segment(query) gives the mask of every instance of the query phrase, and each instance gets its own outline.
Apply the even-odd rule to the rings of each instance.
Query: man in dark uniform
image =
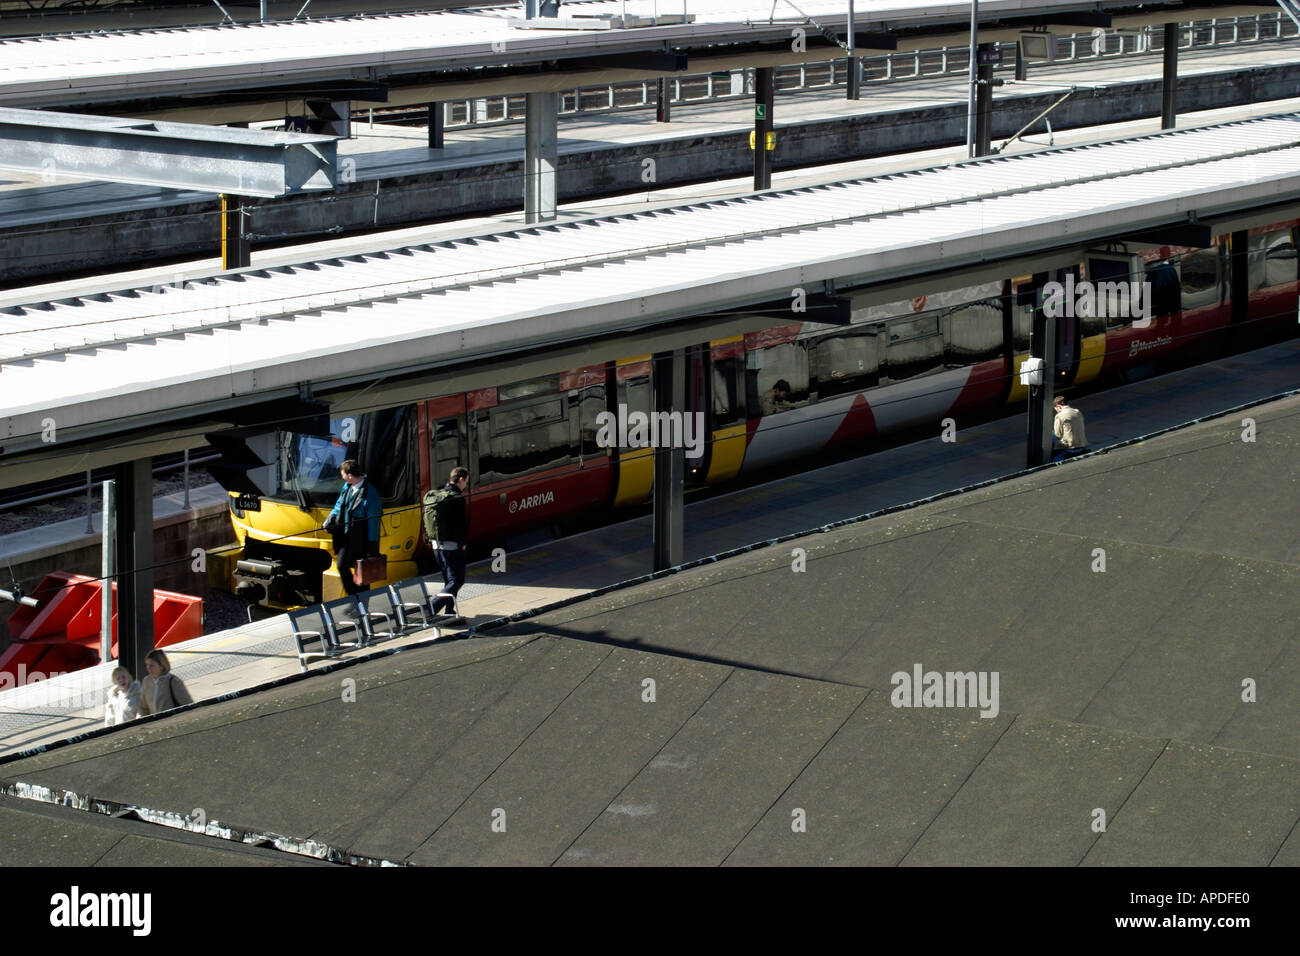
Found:
[[[439,540],[430,542],[444,577],[444,589],[438,594],[433,607],[434,613],[456,613],[455,597],[465,581],[466,569],[466,547],[468,527],[467,509],[464,494],[468,487],[469,471],[465,467],[457,466],[450,473],[450,480],[444,489],[452,494],[438,510],[438,527]]]
[[[338,571],[344,589],[349,596],[366,589],[353,581],[353,568],[359,559],[379,553],[379,542],[381,527],[382,503],[378,492],[365,476],[355,459],[347,459],[340,465],[340,475],[346,483],[325,523],[325,527],[332,530]]]

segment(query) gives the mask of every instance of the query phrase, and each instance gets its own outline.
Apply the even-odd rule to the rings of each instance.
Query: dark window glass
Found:
[[[478,441],[478,479],[485,485],[508,480],[536,471],[568,464],[578,456],[579,450],[562,399],[552,398],[544,401],[509,407],[498,407],[478,412],[476,433]]]
[[[649,413],[651,406],[651,385],[649,376],[641,376],[619,382],[617,388],[618,402],[625,406],[629,415],[634,412]]]
[[[403,406],[398,408],[331,419],[331,437],[322,437],[283,431],[280,436],[280,483],[275,496],[294,501],[302,491],[306,504],[317,507],[332,506],[343,484],[338,471],[344,459],[355,459],[386,505],[410,502],[414,499],[418,484],[418,461],[415,454],[414,406]],[[343,442],[343,434],[350,434],[354,440]]]
[[[1190,253],[1184,256],[1179,264],[1182,287],[1182,308],[1186,309],[1216,303],[1218,299],[1219,273],[1219,254],[1217,249],[1212,249]]]
[[[408,503],[415,499],[418,486],[418,460],[414,450],[415,440],[415,406],[404,406],[397,408],[358,416],[357,427],[356,457],[362,469],[378,491],[385,504]]]
[[[1033,304],[1025,304],[1017,300],[1012,307],[1012,319],[1013,351],[1020,353],[1028,352],[1030,348],[1034,309]]]
[[[747,352],[747,366],[746,383],[748,407],[764,416],[806,405],[816,400],[809,388],[809,369],[808,352],[804,341],[794,341]]]
[[[879,338],[879,327],[861,327],[852,330],[821,335],[809,342],[809,364],[812,383],[820,399],[865,390],[879,384],[880,377]]]
[[[491,429],[494,436],[501,435],[514,430],[550,421],[558,421],[564,417],[564,405],[562,399],[556,399],[520,406],[499,406],[490,410]]]
[[[444,487],[449,480],[451,470],[459,465],[468,467],[468,463],[462,459],[465,447],[464,419],[460,417],[440,419],[435,424],[433,433],[434,455],[433,483],[436,488]]]
[[[944,344],[938,315],[923,315],[915,317],[892,320],[886,326],[886,375],[889,381],[897,382],[938,371],[944,367]]]
[[[1290,229],[1274,231],[1251,238],[1250,264],[1251,268],[1251,288],[1279,286],[1297,281],[1297,257],[1296,248]]]
[[[1180,311],[1182,298],[1181,283],[1176,269],[1169,262],[1157,262],[1146,267],[1146,280],[1150,283],[1152,314],[1157,317],[1170,315]]]
[[[499,402],[504,403],[534,397],[539,395],[557,392],[559,388],[559,380],[555,375],[525,382],[502,386],[497,389]]]
[[[951,367],[962,367],[1001,358],[1003,341],[1001,301],[994,299],[974,303],[954,309],[942,316],[943,335],[946,346],[946,364]]]
[[[606,456],[607,450],[599,446],[596,440],[599,427],[597,416],[608,410],[606,406],[606,388],[602,385],[584,387],[577,395],[570,396],[570,402],[578,407],[581,443],[580,453],[583,459]]]
[[[744,420],[744,409],[740,400],[738,384],[741,363],[738,355],[724,358],[713,358],[712,363],[711,395],[713,419],[712,428],[722,428],[737,424]]]
[[[1128,259],[1094,258],[1087,259],[1087,279],[1093,283],[1096,293],[1095,306],[1091,313],[1084,316],[1083,335],[1095,334],[1107,327],[1115,328],[1132,324],[1133,310],[1129,302],[1131,287],[1111,294],[1110,287],[1115,283],[1131,283],[1136,278],[1130,271],[1132,267]],[[1115,305],[1124,307],[1111,309],[1112,299]]]

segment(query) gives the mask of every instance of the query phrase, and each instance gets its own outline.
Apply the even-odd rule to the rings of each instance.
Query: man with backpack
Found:
[[[460,465],[451,470],[448,484],[442,489],[429,491],[423,498],[423,516],[424,530],[444,576],[444,590],[438,594],[433,607],[434,613],[456,614],[455,597],[465,581],[466,567],[466,548],[468,524],[466,501],[464,496],[469,480],[469,471]]]

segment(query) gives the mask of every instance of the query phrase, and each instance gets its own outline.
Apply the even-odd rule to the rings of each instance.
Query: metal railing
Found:
[[[1198,49],[1292,39],[1300,35],[1295,25],[1280,12],[1181,23],[1179,49]],[[861,57],[856,61],[863,85],[968,74],[968,47],[943,46],[935,49]],[[1163,27],[1149,26],[1140,30],[1110,31],[1099,30],[1058,36],[1055,63],[1115,59],[1157,54],[1163,52]],[[657,92],[654,80],[637,83],[582,87],[560,93],[560,114],[567,116],[595,115],[655,108]],[[691,74],[669,78],[670,105],[675,108],[744,99],[753,93],[753,70],[716,74]],[[466,129],[524,121],[526,99],[522,94],[450,101],[443,104],[446,128]],[[818,91],[845,85],[848,73],[842,59],[775,68],[774,78],[778,92]],[[999,43],[1004,58],[994,71],[1014,71],[1014,43]]]
[[[16,510],[33,505],[63,499],[73,499],[84,496],[87,522],[87,533],[93,533],[93,517],[97,512],[93,499],[94,490],[101,486],[101,481],[93,480],[91,472],[86,472],[79,484],[69,486],[65,485],[56,490],[0,503],[0,513]],[[213,454],[191,458],[187,450],[180,461],[154,467],[151,472],[155,477],[178,470],[183,470],[183,507],[188,510],[190,506],[189,495],[191,487],[190,480],[190,468],[220,459],[221,455]]]

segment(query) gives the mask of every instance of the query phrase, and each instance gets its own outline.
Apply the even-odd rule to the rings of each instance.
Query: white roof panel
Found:
[[[174,415],[233,398],[247,400],[309,381],[317,386],[533,348],[756,301],[786,298],[793,286],[852,276],[857,282],[888,279],[1089,241],[1157,224],[1300,199],[1300,116],[1288,115],[953,165],[884,177],[549,226],[265,270],[169,290],[95,296],[0,310],[0,440],[39,434],[41,418],[53,415],[63,428],[112,429],[134,414]]]
[[[823,25],[842,25],[847,17],[844,0],[798,0],[798,4],[746,0],[688,0],[685,5],[695,22],[622,30],[542,30],[513,28],[506,21],[520,17],[518,8],[492,8],[379,16],[167,29],[0,40],[0,101],[19,104],[44,91],[90,94],[111,91],[154,91],[207,81],[251,86],[324,71],[379,69],[382,74],[424,63],[432,68],[534,61],[568,54],[609,52],[689,40],[735,43],[787,35],[792,24],[807,24],[804,14]],[[859,0],[856,11],[859,30],[886,21],[893,25],[921,22],[962,21],[968,16],[968,3],[928,3],[923,0]],[[668,0],[602,0],[598,2],[564,4],[565,17],[634,14],[644,16],[679,14],[682,8]],[[983,17],[1091,8],[1077,0],[983,0]]]

